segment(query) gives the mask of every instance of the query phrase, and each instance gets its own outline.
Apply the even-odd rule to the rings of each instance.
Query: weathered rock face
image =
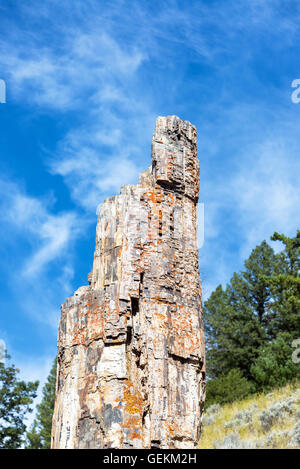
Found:
[[[56,401],[53,421],[52,448],[194,448],[198,443],[205,385],[203,332],[201,318],[201,290],[198,266],[197,233],[196,223],[199,177],[195,127],[175,116],[158,117],[152,143],[152,167],[140,175],[139,184],[122,186],[120,195],[106,199],[99,210],[93,271],[89,276],[89,285],[80,288],[63,304],[58,337],[58,368]]]

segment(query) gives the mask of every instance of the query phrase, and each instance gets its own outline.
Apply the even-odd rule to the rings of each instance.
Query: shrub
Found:
[[[263,410],[259,415],[259,418],[262,426],[265,431],[269,431],[274,423],[288,414],[292,414],[294,410],[294,398],[289,398],[288,400],[275,402],[274,404],[267,409]]]
[[[279,447],[282,442],[283,439],[287,437],[289,437],[289,431],[287,430],[283,430],[285,431],[273,431],[269,433],[265,440],[265,444],[264,446],[269,448],[273,448],[274,449]]]
[[[263,391],[267,391],[286,384],[300,377],[300,369],[298,364],[293,363],[292,358],[293,349],[291,346],[291,339],[288,334],[280,333],[274,341],[266,345],[261,349],[259,357],[256,360],[251,367],[251,373],[255,381],[258,388]]]
[[[240,439],[240,437],[238,433],[232,433],[230,434],[225,436],[222,441],[218,440],[213,440],[213,445],[214,449],[254,449],[255,447],[252,442],[245,440]]]
[[[215,403],[224,404],[243,399],[255,391],[254,385],[247,380],[242,374],[240,370],[233,369],[226,375],[221,376],[217,379],[211,380],[207,382],[206,395],[206,407],[211,405]]]
[[[290,444],[289,446],[296,447],[300,447],[300,421],[298,421],[294,426],[291,431],[290,434],[291,439]]]
[[[202,423],[207,426],[207,425],[211,425],[215,423],[217,416],[218,412],[220,409],[220,404],[213,404],[206,410],[205,411],[203,418]]]
[[[254,404],[251,408],[242,410],[235,415],[235,418],[229,421],[224,424],[224,428],[238,427],[242,425],[247,425],[251,423],[252,422],[253,412],[257,409],[257,405]]]

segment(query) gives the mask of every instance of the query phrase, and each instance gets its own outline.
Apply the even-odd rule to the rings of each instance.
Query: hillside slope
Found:
[[[268,394],[264,394],[256,395],[242,401],[221,406],[217,404],[208,408],[204,415],[203,422],[203,430],[199,445],[199,449],[216,449],[263,448],[267,449],[276,448],[282,449],[287,448],[300,448],[300,382],[275,390]]]

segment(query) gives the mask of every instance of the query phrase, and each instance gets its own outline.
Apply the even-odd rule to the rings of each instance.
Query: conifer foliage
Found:
[[[49,375],[42,391],[42,395],[43,395],[41,403],[37,405],[37,410],[36,417],[30,430],[27,434],[27,449],[49,449],[51,445],[51,435],[52,421],[55,399],[56,377],[56,369],[57,365],[55,359]]]
[[[245,393],[266,390],[296,379],[300,376],[300,365],[293,362],[292,357],[293,351],[292,344],[294,340],[300,337],[300,229],[294,238],[290,238],[282,234],[274,233],[271,239],[282,243],[282,250],[276,254],[270,245],[264,241],[254,249],[244,264],[244,270],[234,274],[224,290],[220,284],[204,304],[204,317],[206,332],[208,376],[207,391],[207,402],[229,402],[236,398],[237,390],[241,388],[241,398],[245,397]],[[228,389],[227,395],[224,389]]]
[[[38,387],[38,381],[34,382],[27,382],[18,379],[19,370],[12,364],[0,363],[0,449],[17,449],[22,447],[24,443],[24,437],[26,430],[26,417],[28,413],[32,412],[31,404],[36,396],[36,392]],[[6,363],[9,361],[10,357],[6,355]]]

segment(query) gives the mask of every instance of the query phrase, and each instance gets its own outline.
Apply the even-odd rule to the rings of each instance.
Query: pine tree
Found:
[[[208,383],[208,400],[216,402],[229,402],[232,397],[230,389],[235,389],[235,395],[241,388],[241,398],[248,392],[266,390],[286,383],[300,377],[300,368],[292,359],[292,342],[300,337],[300,230],[295,237],[290,238],[282,234],[274,233],[271,240],[283,242],[283,250],[276,255],[273,250],[265,241],[254,249],[245,264],[244,271],[234,274],[224,291],[220,285],[205,303],[204,314],[206,333],[208,374],[211,379]]]
[[[34,382],[26,382],[18,379],[19,370],[13,365],[7,366],[0,362],[0,449],[18,449],[24,444],[24,436],[26,429],[25,418],[28,413],[32,412],[31,404],[36,396],[36,392],[38,387],[38,381]],[[7,359],[11,358],[7,355]]]
[[[300,229],[294,238],[290,238],[276,232],[271,238],[274,241],[279,241],[283,243],[284,247],[283,251],[278,254],[278,261],[282,267],[281,271],[264,279],[272,292],[273,301],[272,306],[272,313],[271,330],[274,337],[281,332],[289,332],[291,339],[299,337],[300,333]]]
[[[251,372],[257,388],[260,391],[268,391],[274,388],[283,386],[288,383],[300,378],[300,368],[299,364],[293,362],[292,357],[293,350],[291,344],[290,333],[280,332],[275,339],[270,342],[265,344],[261,349],[258,357],[251,367]]]
[[[267,327],[269,320],[269,307],[272,294],[270,286],[266,280],[282,270],[282,266],[280,261],[266,241],[264,241],[253,250],[245,264],[246,270],[241,273],[246,282],[245,288],[246,298],[259,321],[262,326]]]
[[[255,385],[244,377],[243,376],[241,371],[237,369],[233,369],[225,375],[220,375],[217,379],[213,379],[208,381],[206,387],[206,393],[205,408],[207,408],[213,404],[222,404],[242,399],[247,397],[247,396],[255,391]]]
[[[268,390],[276,386],[281,386],[287,382],[300,378],[300,368],[298,364],[293,363],[292,358],[293,349],[292,346],[293,340],[300,338],[300,232],[299,230],[294,238],[287,237],[282,234],[274,233],[271,239],[274,241],[279,241],[283,243],[284,249],[276,256],[281,267],[281,271],[277,271],[273,275],[264,278],[265,283],[269,286],[272,296],[272,303],[270,304],[269,325],[269,336],[271,340],[261,346],[257,360],[252,364],[251,372],[260,389]]]
[[[251,379],[251,365],[258,356],[260,347],[267,338],[267,329],[271,289],[265,279],[277,271],[278,263],[273,249],[264,241],[253,250],[249,258],[245,263],[245,270],[239,274],[235,273],[224,291],[220,285],[204,304],[204,319],[206,330],[208,374],[212,378],[217,378],[222,374],[226,374],[233,369],[239,369],[245,378]]]
[[[43,396],[41,403],[37,407],[37,412],[36,417],[30,430],[27,434],[27,443],[26,447],[29,449],[49,449],[51,446],[51,433],[53,412],[55,399],[56,377],[57,360],[55,359],[49,375],[42,391]]]

